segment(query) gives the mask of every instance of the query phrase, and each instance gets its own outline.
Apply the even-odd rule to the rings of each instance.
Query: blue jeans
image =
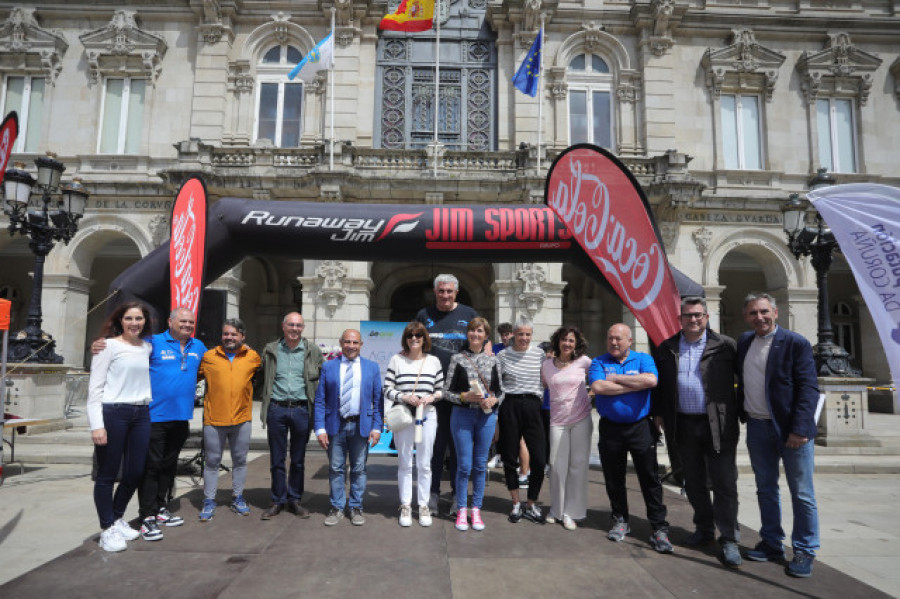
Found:
[[[304,488],[304,468],[306,448],[309,438],[309,413],[307,407],[285,407],[272,400],[269,405],[267,419],[267,435],[270,452],[270,465],[272,500],[274,504],[283,504],[289,501],[300,501]],[[286,476],[286,460],[290,436],[290,469]]]
[[[149,443],[151,425],[148,405],[118,404],[103,404],[104,425],[107,435],[107,445],[95,446],[98,463],[98,468],[94,488],[94,501],[102,529],[106,529],[123,516],[129,502],[137,488],[143,474]],[[113,494],[113,487],[121,465],[122,469],[121,481]]]
[[[329,469],[330,499],[332,507],[343,511],[347,503],[345,491],[345,464],[349,453],[350,475],[350,487],[349,508],[362,510],[362,501],[367,479],[366,468],[366,463],[368,452],[368,439],[359,435],[359,423],[342,421],[337,434],[329,437],[328,455],[330,464]]]
[[[481,509],[483,502],[486,480],[486,465],[496,423],[496,413],[486,414],[480,409],[454,406],[450,420],[450,427],[456,451],[457,465],[455,484],[457,507],[464,510],[467,506],[468,485],[471,474],[473,487],[472,506]]]
[[[814,440],[809,441],[797,449],[787,448],[778,435],[772,422],[768,420],[750,419],[747,425],[747,446],[756,482],[761,521],[760,537],[773,548],[781,547],[785,534],[781,525],[781,509],[779,491],[779,461],[783,462],[786,477],[791,496],[793,511],[792,547],[795,553],[802,552],[813,556],[820,546],[818,520],[813,481],[814,459]]]

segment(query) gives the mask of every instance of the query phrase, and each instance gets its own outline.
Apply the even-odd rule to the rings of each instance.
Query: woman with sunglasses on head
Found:
[[[417,407],[423,406],[422,417],[421,441],[416,443],[415,434],[416,426],[410,426],[394,432],[394,442],[398,452],[398,483],[401,506],[399,524],[405,527],[411,526],[413,447],[416,452],[417,484],[417,497],[419,508],[419,524],[426,527],[432,525],[432,517],[428,507],[431,488],[431,461],[437,423],[434,402],[441,399],[444,379],[441,365],[438,358],[428,353],[431,349],[431,341],[424,324],[415,321],[407,324],[402,337],[402,351],[390,359],[384,382],[384,397],[395,404],[403,403],[415,417]]]
[[[140,533],[125,522],[123,516],[142,476],[150,438],[149,404],[151,399],[149,364],[151,345],[144,339],[151,334],[149,310],[141,304],[132,301],[116,308],[104,324],[100,337],[108,338],[105,348],[92,358],[87,410],[92,440],[95,444],[98,466],[94,488],[94,500],[101,527],[100,547],[106,551],[115,552],[127,549],[126,541],[137,539]],[[121,481],[113,493],[113,487],[121,466]]]
[[[454,404],[450,424],[457,456],[456,487],[457,514],[456,528],[462,532],[469,528],[467,504],[469,479],[471,474],[473,489],[471,523],[472,530],[481,531],[485,528],[481,515],[486,479],[486,465],[496,423],[497,411],[503,397],[500,372],[496,356],[484,354],[484,349],[490,338],[490,326],[485,318],[477,317],[469,321],[466,332],[467,344],[460,352],[452,356],[445,382],[444,399]]]
[[[563,326],[556,330],[551,337],[550,344],[553,358],[543,361],[541,368],[541,381],[549,392],[550,414],[549,440],[550,450],[550,474],[551,508],[546,523],[561,522],[568,531],[577,528],[576,521],[586,518],[588,487],[588,472],[592,431],[591,404],[587,391],[587,376],[592,360],[586,355],[587,343],[579,329],[571,326]]]

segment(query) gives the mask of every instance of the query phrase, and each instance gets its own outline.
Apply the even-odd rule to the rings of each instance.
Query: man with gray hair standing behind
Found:
[[[498,354],[497,359],[500,366],[505,398],[499,409],[499,417],[502,422],[500,433],[502,458],[507,485],[513,504],[509,517],[510,522],[517,523],[522,517],[542,525],[545,519],[537,503],[544,476],[546,448],[546,439],[541,412],[543,389],[540,373],[545,354],[539,347],[531,345],[533,330],[533,322],[521,315],[515,322],[513,330],[513,344]],[[527,507],[523,509],[520,502],[517,462],[520,438],[524,440],[531,458],[531,464],[527,496]]]
[[[467,339],[466,332],[469,321],[479,315],[475,310],[456,301],[459,289],[459,280],[453,274],[439,274],[434,281],[435,305],[422,308],[417,314],[414,320],[424,324],[432,343],[432,352],[440,362],[445,377],[453,355],[460,352]],[[449,445],[451,488],[455,487],[456,455],[450,428],[450,420],[453,405],[448,402],[438,402],[434,405],[437,412],[437,428],[431,464],[432,475],[431,494],[429,507],[432,512],[437,513],[441,479],[444,467],[444,456]],[[457,503],[454,499],[451,503],[451,514],[455,513]]]

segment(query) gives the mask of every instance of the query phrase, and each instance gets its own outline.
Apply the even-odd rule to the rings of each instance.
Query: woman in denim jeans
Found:
[[[486,465],[496,423],[497,409],[503,397],[503,391],[497,358],[483,351],[490,338],[490,326],[484,318],[476,317],[469,322],[467,328],[467,346],[459,353],[452,357],[445,382],[444,398],[454,404],[450,424],[457,455],[456,490],[457,512],[456,528],[462,532],[469,528],[467,505],[469,480],[471,475],[473,486],[471,525],[473,529],[479,531],[485,528],[481,515],[481,511],[486,481]]]
[[[92,440],[95,444],[98,466],[94,489],[94,500],[101,526],[100,547],[106,551],[121,551],[127,548],[125,541],[136,539],[140,534],[124,521],[123,516],[141,478],[148,449],[150,432],[149,403],[151,399],[149,364],[151,345],[143,339],[151,333],[149,310],[142,304],[131,302],[119,306],[106,321],[100,336],[107,339],[106,347],[92,359],[87,408]],[[121,481],[113,493],[113,487],[121,464],[122,468]]]

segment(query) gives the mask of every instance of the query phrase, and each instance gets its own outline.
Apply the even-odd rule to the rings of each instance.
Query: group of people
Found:
[[[409,424],[392,431],[398,457],[399,525],[412,526],[414,498],[418,523],[428,528],[436,514],[445,457],[450,462],[451,514],[458,530],[484,530],[483,504],[488,462],[496,428],[511,505],[509,522],[559,523],[571,531],[587,516],[592,402],[599,414],[599,451],[611,515],[608,539],[621,542],[630,532],[626,483],[627,458],[630,453],[652,531],[649,545],[659,553],[673,553],[656,454],[657,443],[662,433],[678,457],[686,493],[694,512],[694,530],[683,545],[697,547],[715,542],[717,530],[724,565],[740,567],[736,452],[741,418],[747,422],[747,444],[757,487],[762,540],[743,554],[752,561],[784,560],[779,491],[779,463],[783,464],[793,506],[792,560],[785,569],[791,576],[808,577],[819,545],[817,512],[812,480],[817,382],[810,342],[776,325],[776,300],[767,294],[749,295],[744,302],[744,319],[753,329],[736,341],[710,330],[705,299],[686,297],[681,302],[681,330],[649,354],[633,350],[632,329],[621,323],[609,327],[604,354],[590,360],[586,341],[577,327],[563,326],[553,333],[546,352],[533,343],[534,324],[522,317],[512,326],[511,345],[491,346],[491,325],[472,309],[457,302],[458,280],[450,274],[435,279],[435,305],[422,310],[403,330],[400,352],[391,358],[383,382],[377,364],[361,356],[361,332],[350,328],[340,335],[341,358],[325,362],[318,347],[303,337],[303,317],[294,311],[283,318],[283,337],[265,347],[261,356],[244,344],[244,326],[237,318],[225,321],[221,345],[208,351],[193,335],[193,314],[181,308],[171,312],[168,331],[149,337],[149,313],[139,304],[123,304],[110,317],[94,350],[88,411],[99,464],[94,495],[102,530],[100,546],[110,552],[125,549],[127,539],[161,540],[160,525],[177,526],[184,522],[166,508],[179,452],[186,439],[197,377],[206,381],[204,499],[200,521],[214,517],[219,465],[226,440],[232,451],[232,511],[246,516],[250,511],[243,497],[253,390],[262,398],[261,419],[269,434],[272,504],[261,516],[271,520],[284,510],[308,519],[303,497],[305,450],[311,428],[329,460],[330,509],[323,524],[333,527],[348,515],[352,525],[363,526],[367,452],[381,439],[385,405],[410,412]],[[122,518],[135,488],[139,490],[141,531],[133,530]],[[538,504],[549,446],[550,509],[546,516]],[[527,448],[531,467],[526,481],[518,467],[521,444]],[[545,430],[542,399],[549,397],[549,427]],[[114,479],[122,463],[121,481],[113,494]],[[524,504],[519,488],[528,486]],[[350,470],[348,495],[344,469]]]

